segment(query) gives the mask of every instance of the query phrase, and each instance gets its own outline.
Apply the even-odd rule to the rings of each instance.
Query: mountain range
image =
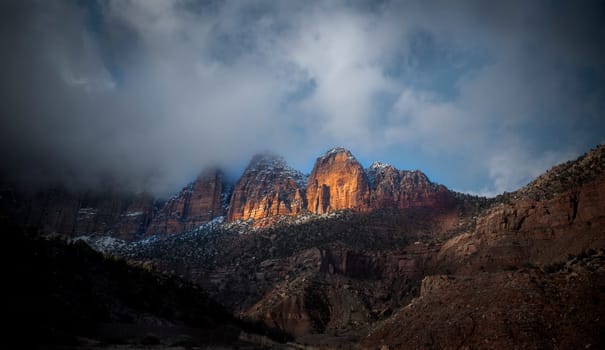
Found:
[[[95,191],[77,192],[60,187],[39,191],[19,191],[9,186],[3,188],[1,202],[2,212],[25,224],[38,227],[45,233],[58,233],[74,236],[89,234],[102,234],[128,240],[159,234],[172,234],[191,230],[218,217],[224,217],[227,222],[250,220],[261,221],[283,215],[294,216],[304,213],[321,215],[346,209],[364,212],[380,209],[401,209],[425,207],[445,211],[468,205],[481,205],[488,202],[477,197],[456,193],[441,185],[432,183],[423,172],[399,170],[387,164],[375,162],[366,170],[350,152],[343,148],[333,148],[318,158],[310,175],[306,175],[290,167],[282,157],[268,153],[254,156],[236,183],[228,183],[221,169],[210,169],[202,172],[197,178],[167,200],[155,199],[147,193],[134,194],[110,188]]]
[[[430,181],[421,171],[400,170],[378,161],[365,169],[347,149],[335,148],[318,157],[309,176],[291,168],[282,157],[270,153],[254,156],[236,183],[229,183],[220,169],[208,169],[168,200],[158,200],[147,194],[130,194],[112,190],[80,193],[59,189],[26,192],[5,184],[0,197],[0,213],[5,220],[36,228],[41,235],[58,234],[89,245],[111,257],[146,266],[195,284],[237,318],[255,322],[295,338],[292,348],[434,349],[485,348],[605,348],[602,330],[605,324],[605,145],[600,145],[577,159],[554,167],[521,189],[492,198],[462,194]]]

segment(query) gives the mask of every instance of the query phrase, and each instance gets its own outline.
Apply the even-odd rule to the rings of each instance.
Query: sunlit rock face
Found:
[[[322,214],[342,209],[364,209],[368,208],[370,199],[370,188],[368,179],[364,170],[355,157],[347,150],[343,148],[334,148],[322,156],[317,159],[307,184],[307,197],[308,208],[312,213]]]
[[[305,177],[302,173],[291,168],[282,157],[272,154],[261,154],[254,156],[240,179],[235,186],[231,199],[227,219],[229,221],[253,219],[259,219],[277,215],[295,215],[301,212],[306,206],[304,194]]]
[[[154,217],[147,231],[147,234],[172,234],[193,229],[198,226],[208,222],[217,217],[225,215],[224,204],[224,191],[226,190],[223,178],[223,173],[218,170],[209,170],[201,173],[196,180],[188,185],[176,195],[169,199]]]

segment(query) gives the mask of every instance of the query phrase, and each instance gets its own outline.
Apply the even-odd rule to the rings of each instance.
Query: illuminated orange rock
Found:
[[[343,148],[334,148],[321,157],[317,159],[307,184],[307,195],[308,209],[314,213],[321,214],[343,209],[364,209],[368,208],[370,196],[370,188],[368,180],[363,168],[350,151]]]
[[[277,215],[296,215],[305,208],[304,186],[305,180],[304,175],[288,166],[283,158],[272,154],[262,154],[254,156],[238,182],[234,188],[227,217],[228,221],[266,218]]]

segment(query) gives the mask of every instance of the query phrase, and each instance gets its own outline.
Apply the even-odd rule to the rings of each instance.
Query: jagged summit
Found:
[[[369,170],[373,170],[377,171],[378,170],[382,170],[388,168],[395,168],[390,164],[378,161],[375,161],[370,165]]]
[[[343,147],[334,147],[325,152],[319,159],[323,159],[327,158],[332,157],[338,154],[344,154],[348,157],[346,158],[353,160],[357,160],[354,156],[351,152],[351,151]]]
[[[284,158],[276,154],[267,152],[253,156],[248,166],[235,186],[227,216],[228,221],[258,219],[276,215],[293,215],[298,213],[306,207],[303,193],[307,180],[306,176],[301,172],[290,167],[286,162]]]
[[[393,166],[387,163],[382,162],[378,161],[374,161],[367,169],[365,169],[368,180],[372,189],[376,189],[377,179],[380,181],[380,178],[391,175],[391,177],[400,178],[399,171]]]
[[[419,170],[401,170],[392,165],[391,164],[379,161],[374,161],[365,171],[370,175],[374,174],[394,171],[395,172],[400,172],[404,177],[415,176],[419,178],[425,179],[427,182],[431,182],[428,177],[425,173]]]
[[[255,173],[255,178],[261,181],[265,181],[267,177],[273,175],[279,177],[289,178],[296,182],[299,188],[305,188],[307,183],[308,176],[288,165],[284,157],[275,153],[269,152],[265,152],[254,155],[245,170],[243,176],[250,175],[251,173]]]
[[[316,162],[309,178],[307,189],[307,196],[308,208],[312,213],[322,214],[339,210],[352,208],[359,209],[366,208],[369,202],[370,192],[369,181],[362,166],[352,154],[350,151],[341,147],[337,147],[329,150],[321,157],[317,158]]]
[[[45,232],[61,232],[68,235],[85,234],[106,234],[126,239],[133,239],[142,235],[171,234],[193,229],[218,217],[225,216],[225,222],[264,218],[281,215],[296,215],[306,210],[317,215],[347,209],[365,212],[384,209],[432,208],[437,209],[451,208],[465,201],[465,196],[450,191],[446,187],[433,182],[420,170],[400,170],[385,162],[375,162],[365,169],[347,148],[333,147],[317,158],[312,173],[308,176],[290,167],[282,156],[272,152],[255,154],[236,184],[226,182],[223,172],[215,168],[204,171],[193,181],[165,202],[148,197],[137,198],[106,195],[93,198],[84,194],[73,194],[47,190],[35,195],[21,194],[21,204],[16,206],[9,198],[20,198],[18,193],[9,192],[0,203],[0,209],[18,216],[20,221],[30,224],[39,224]],[[493,202],[507,203],[518,198],[544,199],[575,189],[605,174],[605,145],[599,145],[577,159],[557,165],[521,189],[496,197]]]
[[[253,155],[246,169],[247,170],[254,170],[254,169],[271,167],[278,168],[282,168],[287,167],[287,163],[284,157],[278,154],[272,152],[266,151],[268,152],[258,153]]]
[[[225,192],[228,188],[224,180],[224,176],[221,170],[215,168],[206,170],[200,173],[196,180],[187,185],[177,194],[165,202],[164,206],[159,210],[150,222],[147,232],[149,235],[166,233],[171,234],[177,233],[192,229],[217,217],[224,215],[225,209]]]

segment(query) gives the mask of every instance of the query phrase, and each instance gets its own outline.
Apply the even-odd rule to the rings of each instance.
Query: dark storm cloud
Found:
[[[165,194],[178,188],[204,166],[243,164],[254,151],[273,149],[304,166],[329,145],[340,144],[351,147],[364,158],[375,159],[383,155],[396,165],[411,164],[433,173],[450,187],[488,194],[513,189],[553,164],[572,156],[605,139],[604,113],[604,7],[601,2],[397,1],[354,3],[345,2],[117,1],[7,1],[0,3],[1,93],[0,146],[4,175],[32,184],[65,182],[73,186],[95,186],[110,179],[130,188]],[[442,165],[455,158],[462,163],[442,171]]]

